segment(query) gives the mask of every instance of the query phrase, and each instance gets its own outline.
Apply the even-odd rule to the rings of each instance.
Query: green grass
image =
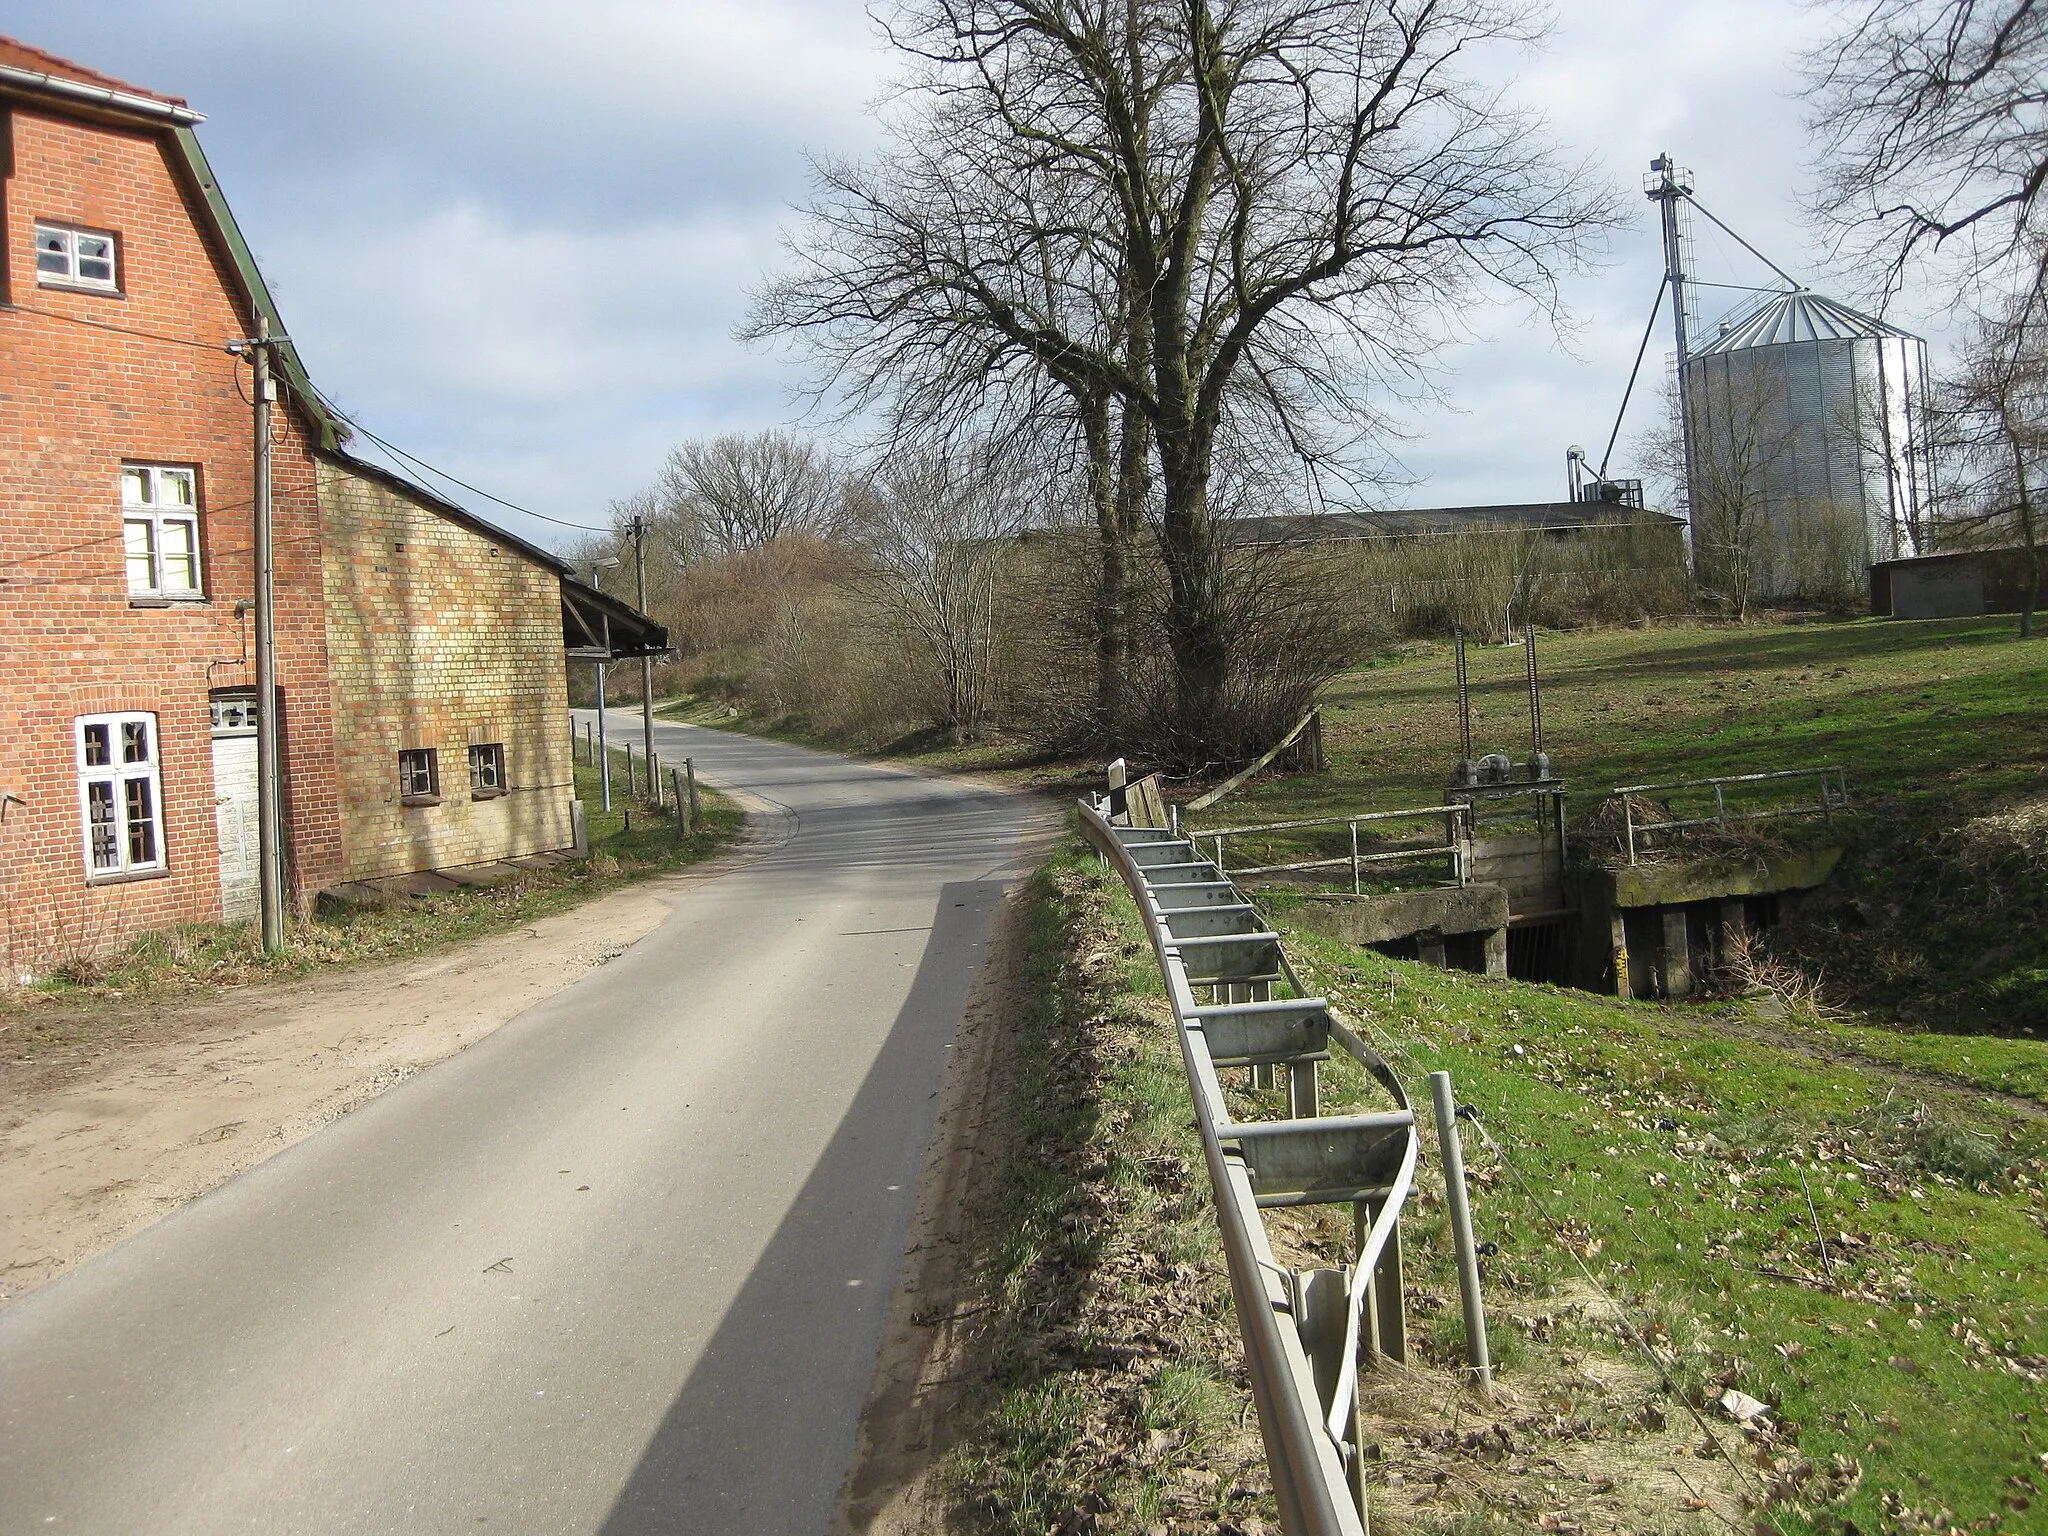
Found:
[[[142,936],[116,953],[94,957],[80,956],[27,988],[0,993],[0,1008],[35,1010],[39,1026],[17,1034],[26,1053],[74,1042],[93,1025],[90,1010],[79,1012],[73,1028],[62,1021],[73,1012],[50,1005],[210,991],[346,965],[418,955],[517,926],[579,904],[619,885],[698,862],[732,839],[744,818],[735,804],[706,790],[701,823],[689,837],[679,838],[669,815],[629,804],[620,792],[610,813],[598,810],[599,786],[595,767],[576,766],[576,789],[586,808],[592,856],[559,868],[525,873],[494,887],[449,891],[381,907],[349,909],[287,924],[285,950],[276,956],[262,955],[254,922],[189,924]]]
[[[1850,764],[1856,795],[1989,803],[2048,788],[2048,639],[2017,641],[2009,619],[1907,623],[1867,619],[1832,622],[1612,629],[1538,635],[1546,745],[1575,794],[1632,784],[1838,762]],[[1437,801],[1460,751],[1451,645],[1416,641],[1334,681],[1322,695],[1329,774],[1269,780],[1244,789],[1205,815],[1206,824],[1392,808]],[[1527,700],[1521,646],[1469,646],[1476,752],[1504,751],[1521,761],[1528,751]]]
[[[1477,1479],[1434,1419],[1386,1428],[1374,1519],[1396,1519],[1433,1466],[1453,1474],[1417,1530],[1519,1530],[1573,1495],[1545,1457],[1541,1429],[1622,1449],[1638,1440],[1642,1395],[1588,1393],[1579,1362],[1600,1362],[1607,1378],[1636,1357],[1624,1330],[1589,1299],[1588,1271],[1659,1351],[1676,1385],[1750,1471],[1707,1468],[1691,1475],[1755,1493],[1762,1529],[1819,1536],[1953,1530],[2014,1533],[2042,1529],[2035,1506],[2048,1489],[2048,1284],[2039,1261],[2048,1224],[2048,1120],[2010,1113],[1978,1093],[1902,1079],[1877,1061],[1817,1059],[1802,1043],[1874,1052],[1893,1036],[1827,1021],[1785,1025],[1783,1042],[1728,1031],[1729,1004],[1647,1005],[1427,968],[1296,931],[1288,945],[1304,975],[1376,1043],[1425,1106],[1427,1072],[1444,1069],[1514,1165],[1512,1174],[1474,1131],[1465,1136],[1478,1236],[1499,1247],[1484,1263],[1494,1345],[1528,1460]],[[1213,1222],[1156,971],[1122,887],[1105,871],[1069,859],[1046,875],[1034,965],[1064,954],[1083,1015],[1145,1021],[1111,1092],[1092,1098],[1055,1069],[1032,1096],[1092,1152],[1029,1161],[1028,1199],[995,1212],[1008,1227],[1008,1296],[1018,1318],[1059,1311],[1031,1257],[1065,1247],[1079,1265],[1099,1267],[1140,1233],[1161,1249],[1153,1216],[1115,1205],[1081,1230],[1060,1222],[1091,1185],[1163,1157],[1191,1170],[1200,1221]],[[1093,1383],[1024,1349],[985,1463],[1008,1467],[1022,1514],[1004,1530],[1056,1529],[1092,1486],[1137,1525],[1148,1505],[1138,1482],[1074,1478],[1102,1418]],[[1405,1222],[1412,1346],[1439,1371],[1455,1369],[1462,1341],[1433,1140],[1426,1131],[1423,1170]],[[1268,1214],[1286,1262],[1339,1262],[1347,1222],[1334,1212]],[[2000,1040],[1984,1067],[2036,1083],[2048,1065],[2048,1046]],[[1731,1386],[1770,1404],[1771,1433],[1747,1437],[1713,1407]],[[1325,1068],[1326,1113],[1363,1096],[1363,1073],[1342,1057]],[[1197,1372],[1190,1400],[1211,1417],[1229,1410],[1228,1375]],[[1277,1112],[1280,1094],[1232,1082],[1229,1095],[1245,1111]],[[1689,1445],[1702,1436],[1668,1395],[1663,1408]],[[1181,1239],[1206,1256],[1215,1239],[1204,1229]]]
[[[954,1528],[1036,1536],[1048,1531],[1149,1527],[1241,1531],[1254,1518],[1274,1518],[1258,1443],[1243,1421],[1245,1390],[1229,1296],[1174,1036],[1162,1023],[1161,983],[1130,908],[1114,911],[1102,900],[1092,857],[1068,851],[1033,876],[1024,1010],[1009,1061],[1000,1174],[977,1200],[974,1269],[980,1327],[968,1346],[978,1380],[944,1472]]]
[[[2037,1264],[2048,1222],[2048,1131],[2039,1120],[2003,1115],[1976,1095],[1903,1086],[1883,1071],[1726,1034],[1711,1008],[1632,1004],[1411,965],[1298,932],[1289,947],[1323,990],[1372,1032],[1416,1094],[1429,1070],[1446,1070],[1535,1193],[1529,1197],[1469,1135],[1480,1237],[1500,1244],[1486,1277],[1498,1307],[1567,1293],[1583,1284],[1573,1253],[1677,1351],[1676,1376],[1703,1403],[1730,1385],[1771,1403],[1788,1441],[1765,1449],[1765,1476],[1783,1480],[1847,1457],[1861,1468],[1861,1484],[1838,1503],[1785,1483],[1770,1523],[1783,1532],[1939,1530],[1938,1511],[1973,1530],[2040,1530],[2026,1504],[2048,1490],[2042,1384],[2048,1373],[2048,1285]],[[2048,1047],[2004,1041],[2012,1071],[2040,1080]],[[1444,1256],[1417,1254],[1418,1275],[1441,1277]]]
[[[1595,630],[1539,636],[1546,743],[1581,819],[1612,786],[1846,764],[1854,811],[1848,819],[1770,822],[1777,836],[1849,843],[1829,901],[1803,913],[1774,942],[1827,985],[1835,1002],[1933,1034],[2048,1033],[2048,655],[2048,639],[2019,640],[2007,618],[1910,623],[1869,620]],[[1334,681],[1323,696],[1329,772],[1258,781],[1190,821],[1190,830],[1438,803],[1460,749],[1450,645],[1418,641]],[[1476,751],[1528,754],[1527,697],[1520,646],[1471,646]],[[1951,1048],[1932,1039],[1887,1049],[1933,1061]],[[1263,851],[1247,839],[1237,863]]]

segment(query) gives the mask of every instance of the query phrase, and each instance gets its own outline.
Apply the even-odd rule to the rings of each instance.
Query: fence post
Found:
[[[1437,1071],[1429,1075],[1450,1221],[1455,1245],[1465,1325],[1468,1359],[1480,1397],[1489,1400],[1492,1394],[1492,1372],[1477,1257],[1473,1236],[1451,1078],[1449,1072]]]
[[[651,751],[648,754],[648,799],[651,807],[658,812],[662,808],[662,779],[658,754]]]
[[[1360,895],[1362,890],[1359,857],[1358,824],[1354,821],[1349,823],[1351,872],[1354,895]]]
[[[700,807],[699,794],[693,758],[686,757],[684,765],[687,785],[687,797],[690,825],[694,828],[700,819]]]
[[[693,831],[688,811],[688,803],[683,795],[680,779],[681,770],[669,769],[671,794],[676,808],[676,820],[680,837],[686,837]]]

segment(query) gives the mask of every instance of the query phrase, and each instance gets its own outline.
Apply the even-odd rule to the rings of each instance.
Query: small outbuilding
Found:
[[[2021,547],[1957,551],[1874,562],[1869,573],[1871,610],[1874,615],[1906,619],[1955,618],[2024,611],[2035,580],[2035,560],[2048,567],[2048,550],[2034,554]],[[2048,581],[2043,581],[2036,602],[2048,597]]]

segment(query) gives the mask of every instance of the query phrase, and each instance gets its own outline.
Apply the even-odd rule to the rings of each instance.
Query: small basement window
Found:
[[[438,765],[436,749],[405,749],[398,753],[401,804],[406,805],[429,805],[439,803]]]
[[[82,288],[105,292],[118,292],[115,237],[111,232],[90,230],[38,221],[35,227],[38,284],[42,286]]]
[[[196,472],[187,466],[125,465],[121,472],[124,549],[130,597],[193,599],[202,597],[196,500]]]
[[[507,789],[503,748],[500,743],[470,745],[468,751],[472,799],[490,798],[503,795]]]

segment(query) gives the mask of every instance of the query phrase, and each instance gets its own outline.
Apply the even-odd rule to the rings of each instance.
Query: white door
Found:
[[[258,917],[260,907],[257,802],[257,743],[254,733],[217,733],[213,740],[213,765],[222,917],[226,922]]]

